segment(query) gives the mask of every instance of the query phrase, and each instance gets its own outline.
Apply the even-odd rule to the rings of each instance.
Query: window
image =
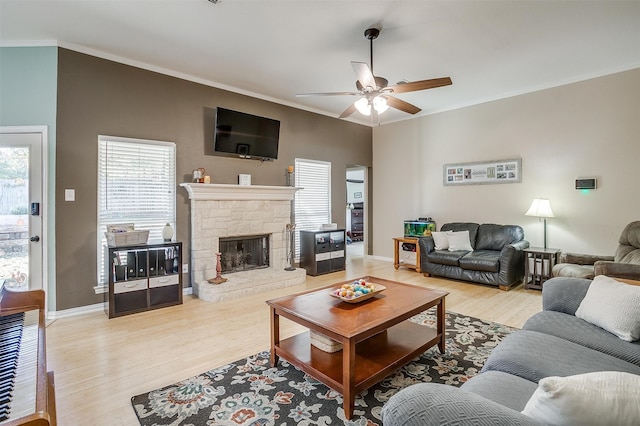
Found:
[[[295,186],[304,188],[296,192],[295,199],[295,218],[296,228],[295,255],[296,261],[299,261],[300,251],[300,241],[299,230],[318,230],[322,224],[331,223],[331,163],[327,162],[301,159],[295,159]]]
[[[98,177],[98,222],[97,226],[98,240],[97,255],[98,286],[105,286],[108,278],[105,274],[104,255],[106,224],[133,223],[136,230],[149,230],[149,241],[162,241],[162,228],[169,223],[175,231],[176,201],[175,193],[176,183],[176,148],[175,143],[114,137],[100,135],[99,140]]]

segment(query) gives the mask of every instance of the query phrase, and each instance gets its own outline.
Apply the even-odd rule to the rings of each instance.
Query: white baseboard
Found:
[[[104,303],[97,303],[99,304],[88,305],[64,310],[52,312],[48,312],[47,319],[48,323],[57,320],[55,319],[70,317],[88,313],[92,313],[100,311],[104,311]],[[192,295],[192,287],[183,288],[183,295]]]
[[[365,256],[369,259],[370,259],[389,262],[393,263],[393,258],[390,258],[381,256],[371,255],[370,255]]]
[[[48,312],[47,320],[52,320],[79,315],[87,313],[91,313],[100,311],[104,311],[104,306],[103,302],[98,304],[88,305],[69,309],[52,312]]]

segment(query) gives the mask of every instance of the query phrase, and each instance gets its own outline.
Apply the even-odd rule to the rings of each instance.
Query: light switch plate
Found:
[[[239,185],[241,185],[246,186],[251,185],[251,175],[249,174],[239,174],[238,177],[238,181]]]
[[[65,201],[75,201],[75,189],[65,189]]]

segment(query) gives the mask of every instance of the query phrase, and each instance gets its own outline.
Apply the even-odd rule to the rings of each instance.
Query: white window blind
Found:
[[[105,285],[107,280],[104,269],[104,255],[106,224],[133,223],[136,230],[149,230],[149,242],[162,242],[162,229],[168,222],[175,231],[176,201],[175,191],[176,185],[176,143],[113,137],[100,135],[99,140],[98,179],[98,264],[98,285]]]
[[[295,218],[296,226],[295,255],[296,261],[299,261],[300,251],[300,230],[318,230],[322,224],[331,223],[331,163],[327,162],[301,159],[295,159],[295,186],[303,188],[295,193]]]

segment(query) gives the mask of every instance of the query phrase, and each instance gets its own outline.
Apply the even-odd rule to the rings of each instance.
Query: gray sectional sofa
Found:
[[[520,226],[514,225],[482,224],[459,222],[442,224],[441,232],[451,231],[453,232],[468,231],[472,250],[437,250],[433,237],[421,237],[419,241],[421,252],[421,268],[425,276],[432,275],[497,286],[502,290],[508,290],[510,287],[521,283],[524,276],[524,264],[525,258],[523,250],[529,247],[529,242],[524,239],[524,231]]]
[[[410,386],[396,393],[385,405],[382,411],[384,426],[472,425],[540,425],[537,421],[521,413],[536,390],[540,379],[551,376],[565,377],[593,372],[614,371],[640,375],[640,341],[628,342],[574,315],[593,281],[585,279],[556,277],[546,282],[543,288],[543,310],[527,320],[522,329],[508,335],[491,353],[481,372],[459,388],[439,384],[423,383]],[[640,414],[640,398],[636,408]]]

